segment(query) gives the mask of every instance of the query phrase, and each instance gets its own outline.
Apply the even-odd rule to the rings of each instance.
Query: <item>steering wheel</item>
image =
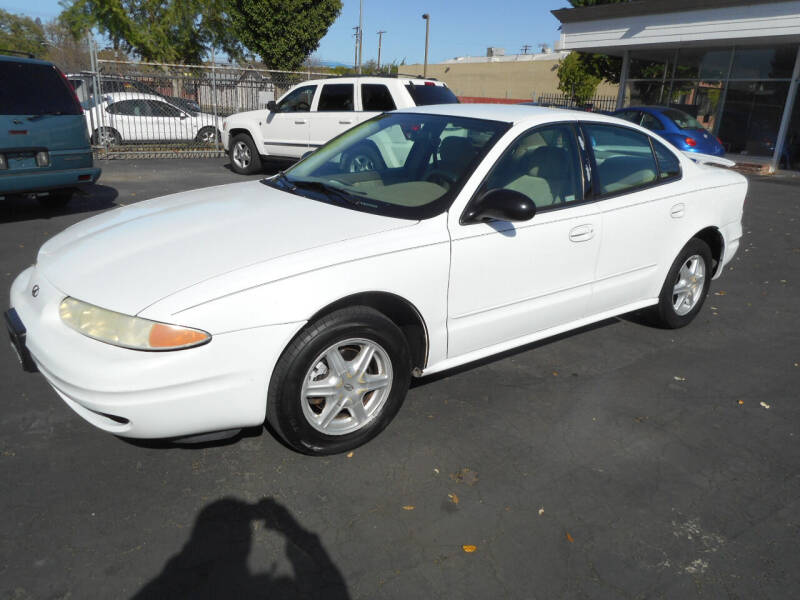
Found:
[[[424,180],[444,187],[448,189],[458,181],[455,175],[441,169],[432,169],[424,178]]]

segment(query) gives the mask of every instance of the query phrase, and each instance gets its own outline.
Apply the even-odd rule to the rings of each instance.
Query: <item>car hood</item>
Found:
[[[137,314],[152,304],[178,291],[226,273],[297,253],[413,225],[415,221],[373,215],[287,193],[256,181],[195,190],[146,201],[107,212],[74,225],[45,243],[38,254],[37,270],[65,294],[108,309],[127,314]]]

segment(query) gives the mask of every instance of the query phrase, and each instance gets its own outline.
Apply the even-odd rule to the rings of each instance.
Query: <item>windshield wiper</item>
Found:
[[[295,188],[299,188],[317,190],[322,192],[329,196],[333,196],[353,206],[360,206],[363,202],[349,193],[336,187],[321,181],[313,180],[295,180],[290,182]]]
[[[292,192],[297,186],[286,176],[285,172],[281,170],[272,178],[274,181],[278,181]]]

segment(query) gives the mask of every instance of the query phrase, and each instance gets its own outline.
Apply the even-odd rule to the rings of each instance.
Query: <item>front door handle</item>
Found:
[[[671,217],[676,219],[684,217],[685,211],[685,206],[683,203],[679,203],[671,207]]]
[[[294,123],[300,125],[306,124],[308,122],[305,120],[295,120]]]
[[[594,231],[592,225],[588,224],[573,227],[569,233],[569,239],[574,242],[582,242],[590,240],[594,237]]]

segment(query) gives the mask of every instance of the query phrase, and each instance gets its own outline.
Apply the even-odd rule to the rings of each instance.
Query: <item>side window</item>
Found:
[[[563,124],[536,128],[524,134],[513,143],[496,164],[484,185],[484,190],[500,188],[518,191],[532,199],[538,210],[553,206],[559,206],[575,202],[580,202],[583,198],[581,180],[580,156],[577,145],[575,131],[571,125]]]
[[[142,110],[141,102],[134,100],[126,100],[111,104],[106,108],[106,112],[114,114],[129,116],[142,116],[143,111]]]
[[[391,94],[386,85],[380,84],[361,84],[361,90],[362,106],[364,111],[388,111],[395,110],[396,106]]]
[[[354,111],[354,106],[353,98],[354,92],[354,84],[327,84],[323,85],[317,109],[317,111]]]
[[[659,168],[659,177],[663,179],[680,178],[681,174],[680,162],[673,152],[672,152],[662,144],[653,138],[651,141],[655,152]]]
[[[149,106],[151,116],[158,117],[167,117],[176,118],[181,116],[182,112],[178,109],[166,103],[152,100],[148,100],[147,102]]]
[[[649,136],[631,129],[610,125],[602,125],[585,123],[583,127],[588,136],[594,156],[601,194],[612,194],[643,186],[656,181],[658,171],[650,144]]]
[[[298,88],[290,93],[278,103],[276,112],[282,113],[291,112],[309,112],[316,87],[316,85],[310,85]]]
[[[638,125],[641,120],[642,114],[640,111],[631,110],[620,113],[613,115],[620,118]]]
[[[644,113],[643,119],[641,123],[641,126],[653,131],[660,131],[664,130],[664,126],[662,124],[659,119],[648,113]]]

